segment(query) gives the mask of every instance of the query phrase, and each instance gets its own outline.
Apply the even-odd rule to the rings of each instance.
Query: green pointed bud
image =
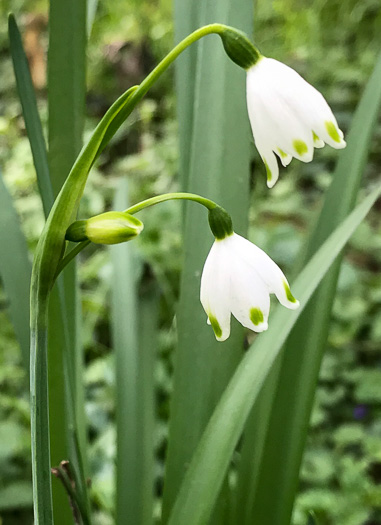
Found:
[[[229,236],[233,234],[233,227],[232,220],[229,214],[220,206],[216,206],[215,208],[209,210],[209,214],[208,218],[210,227],[213,234],[217,240],[222,240]]]
[[[231,60],[244,69],[247,70],[251,67],[256,64],[261,57],[260,51],[255,47],[249,39],[246,34],[234,28],[226,27],[220,34],[225,51]]]
[[[113,211],[104,213],[86,220],[80,220],[73,223],[68,229],[66,233],[66,239],[71,241],[78,242],[89,240],[96,244],[116,244],[128,241],[134,238],[142,231],[144,226],[142,222],[134,216],[127,213]]]

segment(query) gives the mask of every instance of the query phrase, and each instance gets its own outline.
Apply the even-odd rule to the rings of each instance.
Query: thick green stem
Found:
[[[34,302],[36,310],[32,312],[31,335],[30,374],[31,433],[34,513],[35,525],[49,525],[53,523],[53,512],[51,490],[50,440],[49,435],[48,375],[47,346],[47,302],[45,298],[40,298]]]

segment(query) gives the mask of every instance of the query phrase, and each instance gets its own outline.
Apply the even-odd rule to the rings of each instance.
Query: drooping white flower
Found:
[[[256,332],[267,331],[270,306],[270,293],[274,293],[281,304],[290,309],[295,309],[300,305],[291,293],[289,285],[283,273],[273,260],[262,250],[249,241],[237,234],[233,233],[220,240],[215,240],[204,265],[201,281],[201,288],[200,297],[202,305],[208,317],[207,322],[211,324],[218,341],[225,341],[230,336],[230,322],[231,314],[244,326]]]
[[[313,157],[314,147],[321,148],[326,143],[335,148],[340,149],[346,146],[343,135],[331,110],[321,93],[301,77],[296,71],[282,63],[273,59],[262,57],[255,64],[247,70],[247,102],[249,117],[256,146],[261,157],[266,167],[268,187],[273,187],[279,177],[279,168],[275,153],[280,159],[283,166],[287,166],[294,157],[304,162],[310,162]]]

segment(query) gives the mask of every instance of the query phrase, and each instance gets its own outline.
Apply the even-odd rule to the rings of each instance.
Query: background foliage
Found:
[[[381,207],[375,208],[351,240],[351,247],[342,268],[327,350],[323,363],[301,475],[300,491],[294,515],[294,525],[305,525],[307,512],[313,509],[321,525],[381,525],[381,293]],[[346,130],[381,45],[381,8],[378,1],[273,0],[256,2],[255,41],[264,54],[287,62],[321,90],[334,109],[342,129]],[[110,298],[111,264],[108,250],[98,249],[84,252],[80,268],[85,358],[86,409],[90,442],[89,457],[93,501],[97,510],[95,523],[112,524],[111,512],[114,504],[115,410],[114,356],[110,334]],[[171,48],[173,37],[171,5],[168,0],[123,1],[100,0],[89,43],[88,58],[87,130],[91,130],[110,103],[128,87],[140,81],[162,55]],[[131,202],[158,193],[178,190],[178,151],[172,71],[150,93],[133,116],[131,126],[120,129],[89,179],[81,212],[85,218],[110,208],[119,178],[128,175]],[[318,212],[322,195],[328,184],[337,153],[328,148],[317,152],[313,164],[291,163],[270,195],[266,188],[264,171],[253,147],[252,187],[256,191],[250,216],[250,238],[270,254],[291,275],[307,230]],[[161,288],[158,341],[155,368],[156,387],[155,478],[156,512],[159,516],[171,388],[175,334],[175,313],[181,261],[181,214],[175,202],[148,211],[144,234],[137,243],[141,259],[149,265]],[[20,353],[9,318],[6,293],[0,291],[0,514],[3,524],[31,522],[31,484],[30,479],[28,387]],[[11,193],[32,253],[43,224],[43,215],[37,191],[33,165],[14,82],[4,23],[0,30],[0,164],[6,186]],[[41,0],[6,0],[0,7],[3,21],[11,7],[21,24],[43,120],[46,120],[46,86],[47,4]],[[366,185],[379,178],[381,155],[381,126],[373,139],[365,180]]]

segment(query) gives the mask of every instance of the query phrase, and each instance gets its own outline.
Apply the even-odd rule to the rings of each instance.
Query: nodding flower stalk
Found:
[[[35,525],[44,525],[53,523],[52,508],[49,449],[49,433],[47,367],[47,311],[49,295],[57,276],[69,259],[74,257],[90,240],[83,241],[77,250],[65,257],[65,235],[68,228],[75,219],[81,197],[83,193],[89,172],[96,159],[112,137],[154,83],[184,50],[199,39],[210,34],[216,34],[220,36],[228,56],[239,65],[246,67],[255,64],[259,57],[258,52],[238,30],[221,24],[212,24],[197,29],[178,44],[174,48],[143,81],[139,86],[134,86],[127,91],[110,107],[96,128],[89,141],[81,151],[68,176],[50,212],[36,250],[32,273],[31,290],[31,353],[30,366],[32,454]]]
[[[274,293],[281,304],[290,309],[298,309],[299,303],[293,296],[286,278],[280,269],[264,251],[234,232],[232,220],[227,211],[212,201],[196,194],[184,193],[168,193],[151,198],[134,205],[122,212],[108,212],[87,220],[76,221],[67,229],[66,238],[79,243],[80,250],[73,249],[76,254],[87,245],[87,241],[106,244],[115,244],[133,238],[143,230],[143,224],[132,215],[146,208],[168,200],[187,200],[194,201],[208,208],[209,225],[215,240],[204,266],[201,282],[200,300],[207,315],[207,322],[211,325],[218,341],[225,341],[230,335],[230,317],[232,313],[242,325],[256,332],[267,330],[270,305],[270,294]],[[72,259],[71,252],[62,262],[64,267]]]

